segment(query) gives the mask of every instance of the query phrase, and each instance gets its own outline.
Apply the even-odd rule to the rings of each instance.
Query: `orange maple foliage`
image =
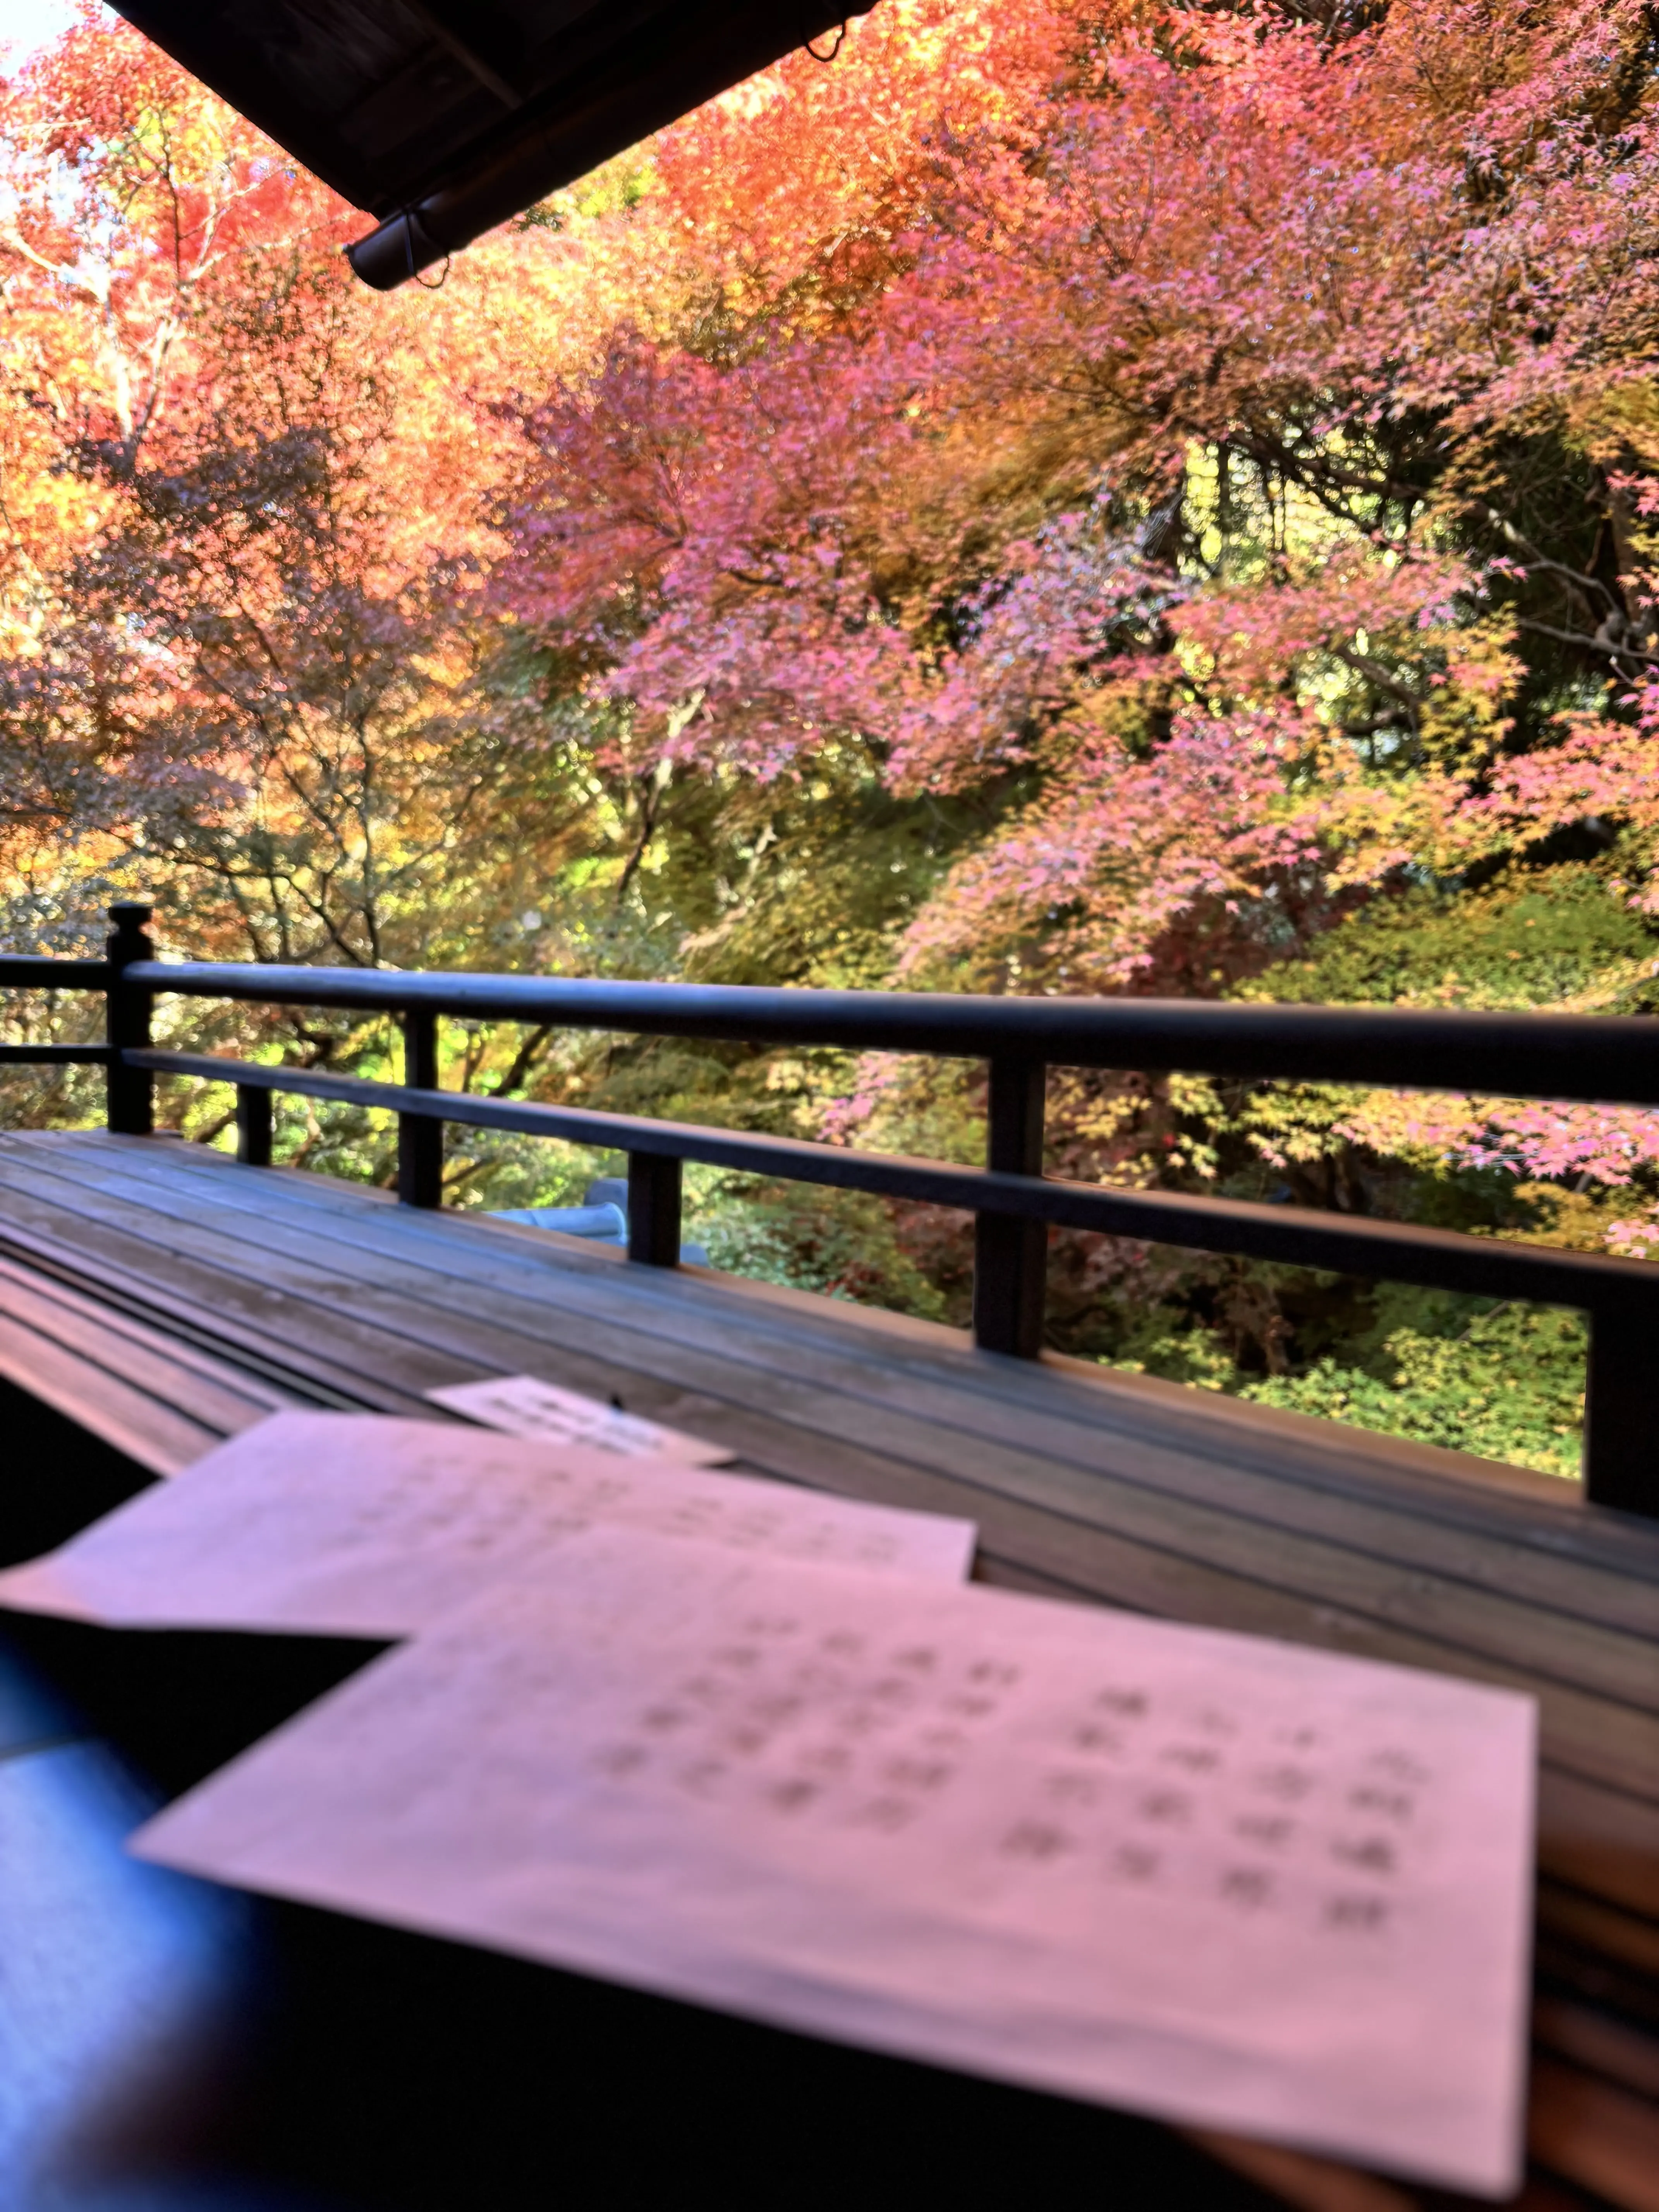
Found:
[[[1638,0],[1394,0],[1386,9],[884,0],[828,66],[799,53],[459,259],[442,286],[380,299],[352,288],[336,248],[358,220],[127,31],[82,27],[10,86],[7,104],[8,582],[18,725],[37,733],[12,805],[19,850],[45,854],[73,821],[118,841],[245,827],[296,838],[319,760],[360,791],[368,696],[399,762],[403,842],[439,865],[450,819],[536,748],[519,711],[574,710],[650,833],[650,793],[675,775],[797,782],[854,756],[893,793],[978,798],[988,828],[910,921],[905,973],[1055,988],[1224,988],[1301,950],[1366,896],[1513,854],[1595,807],[1630,829],[1620,894],[1651,906],[1656,627],[1647,563],[1659,437],[1650,343],[1659,173]],[[504,642],[540,655],[542,693],[478,708],[480,672]],[[382,957],[378,922],[316,938],[333,957]],[[433,774],[487,726],[495,733],[455,788]]]

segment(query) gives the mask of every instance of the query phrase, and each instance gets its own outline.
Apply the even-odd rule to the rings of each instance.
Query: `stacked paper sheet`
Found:
[[[242,1432],[167,1483],[149,1489],[46,1558],[0,1574],[0,1605],[119,1626],[199,1626],[395,1637],[418,1632],[505,1571],[520,1569],[593,1523],[622,1524],[784,1556],[834,1561],[878,1574],[965,1576],[975,1535],[971,1522],[883,1507],[689,1464],[676,1457],[646,1458],[427,1421],[288,1412]]]
[[[736,1455],[728,1449],[530,1376],[515,1374],[465,1384],[434,1388],[425,1394],[433,1402],[485,1426],[562,1444],[574,1444],[623,1457],[666,1457],[699,1465],[720,1465]]]
[[[592,1465],[571,1449],[351,1417],[283,1417],[30,1568],[0,1579],[0,1599],[118,1619],[420,1632],[153,1820],[133,1848],[186,1871],[477,1942],[811,2033],[1201,2125],[1259,2134],[1490,2195],[1517,2179],[1530,1911],[1534,1711],[1530,1699],[1418,1672],[963,1584],[973,1530],[659,1459]]]

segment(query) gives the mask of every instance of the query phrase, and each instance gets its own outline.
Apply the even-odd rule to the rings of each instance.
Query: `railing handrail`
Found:
[[[0,955],[0,989],[61,989],[80,991],[102,991],[107,988],[110,974],[109,963],[104,960],[22,955]]]
[[[1585,1493],[1592,1501],[1659,1516],[1653,1346],[1659,1340],[1659,1267],[1290,1206],[1066,1182],[1042,1173],[1045,1071],[1069,1065],[1659,1107],[1659,1023],[1650,1018],[1113,998],[1073,999],[787,989],[521,975],[164,961],[155,958],[145,905],[114,906],[106,962],[0,957],[0,988],[106,989],[106,1043],[0,1047],[0,1062],[101,1060],[107,1066],[110,1130],[142,1137],[153,1129],[155,1078],[167,1073],[235,1085],[240,1160],[270,1165],[273,1094],[286,1091],[383,1108],[398,1115],[398,1196],[415,1207],[440,1206],[447,1121],[622,1149],[629,1158],[629,1258],[662,1267],[678,1264],[685,1160],[970,1211],[975,1219],[973,1335],[983,1350],[1032,1358],[1042,1347],[1048,1226],[1054,1224],[1329,1271],[1577,1307],[1591,1316],[1584,1446]],[[441,1090],[437,1022],[443,1017],[743,1042],[971,1058],[988,1062],[986,1166],[976,1168],[781,1138]],[[396,1014],[404,1030],[403,1084],[153,1048],[152,1006],[166,994]]]
[[[0,1066],[30,1065],[77,1065],[109,1066],[112,1058],[111,1048],[104,1043],[70,1044],[50,1042],[30,1044],[0,1044]]]
[[[1340,1082],[1383,1088],[1468,1091],[1540,1099],[1659,1106],[1659,1021],[1647,1018],[1176,1000],[1154,998],[1059,998],[721,986],[505,975],[142,960],[125,969],[130,983],[159,994],[515,1022],[748,1043],[830,1047],[975,1059],[1016,1058],[1054,1066],[1171,1070],[1246,1079]]]

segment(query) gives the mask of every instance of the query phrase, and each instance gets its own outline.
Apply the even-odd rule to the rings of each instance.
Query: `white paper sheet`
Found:
[[[505,1570],[519,1568],[593,1522],[619,1522],[738,1547],[839,1562],[873,1571],[963,1579],[972,1559],[975,1529],[968,1522],[861,1504],[770,1480],[689,1467],[668,1459],[630,1460],[444,1423],[297,1411],[276,1415],[225,1443],[169,1481],[144,1492],[50,1555],[0,1575],[0,1605],[119,1626],[232,1627],[392,1637],[414,1632],[463,1602]]]
[[[524,1374],[431,1389],[424,1394],[430,1401],[481,1425],[506,1432],[585,1447],[623,1457],[664,1456],[696,1466],[727,1463],[737,1455],[731,1449],[632,1414],[602,1401]]]
[[[483,1943],[795,2028],[1212,2127],[1261,2134],[1480,2192],[1504,2194],[1517,2178],[1532,1865],[1534,1710],[1531,1699],[1403,1669],[984,1589],[890,1581],[595,1528],[453,1620],[380,1661],[153,1820],[134,1842],[140,1855],[198,1874]]]

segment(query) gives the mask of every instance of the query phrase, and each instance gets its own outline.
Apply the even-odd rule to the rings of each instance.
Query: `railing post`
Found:
[[[401,1204],[434,1210],[441,1206],[443,1149],[442,1121],[426,1115],[398,1114],[398,1194]],[[416,1011],[404,1015],[404,1076],[405,1086],[429,1090],[438,1089],[437,1026],[434,1014]]]
[[[1615,1309],[1605,1307],[1590,1314],[1583,1461],[1584,1494],[1589,1503],[1659,1517],[1659,1392],[1656,1389],[1656,1368],[1659,1366],[1659,1297],[1637,1291]]]
[[[236,1112],[238,1135],[237,1158],[240,1164],[266,1168],[272,1163],[273,1099],[271,1092],[259,1086],[239,1084],[236,1091]]]
[[[663,1268],[678,1266],[682,1231],[683,1163],[679,1158],[636,1152],[629,1154],[629,1260]]]
[[[124,972],[131,963],[155,958],[155,947],[145,928],[154,911],[149,903],[125,902],[111,904],[106,912],[113,927],[106,942],[106,958],[112,971],[106,997],[106,1038],[111,1052],[106,1085],[106,1126],[112,1132],[149,1136],[154,1129],[154,1076],[149,1069],[128,1067],[119,1056],[125,1050],[150,1047],[154,994],[126,984]]]
[[[976,1215],[973,1306],[973,1337],[979,1348],[1025,1358],[1036,1358],[1042,1344],[1048,1237],[1046,1224],[982,1211]],[[999,1056],[989,1062],[987,1166],[995,1171],[1035,1176],[1042,1174],[1046,1068],[1041,1062]]]

